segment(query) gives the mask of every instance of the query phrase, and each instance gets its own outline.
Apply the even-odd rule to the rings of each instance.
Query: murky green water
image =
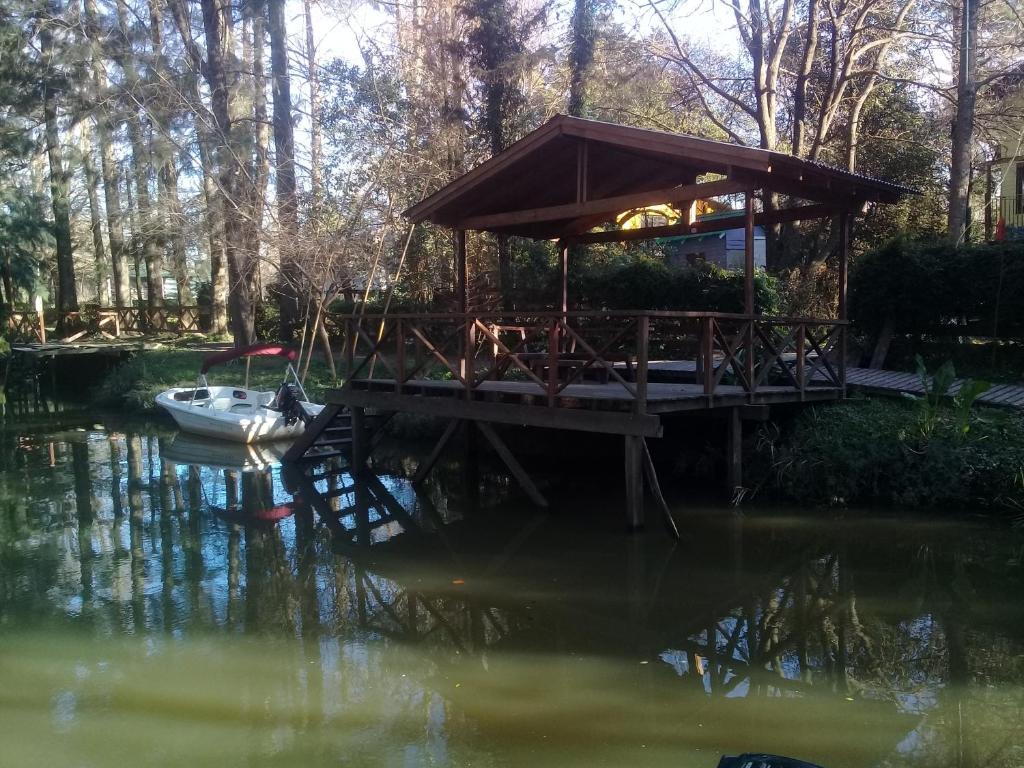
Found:
[[[778,514],[737,519],[721,510],[696,515],[683,527],[687,540],[674,546],[658,525],[640,537],[623,535],[617,476],[591,495],[566,494],[547,515],[520,503],[493,477],[474,495],[448,466],[418,495],[396,474],[365,484],[342,474],[302,487],[273,469],[225,472],[237,456],[217,454],[150,427],[19,431],[9,426],[0,438],[0,766],[35,766],[715,766],[721,753],[772,751],[839,766],[1024,766],[1024,609],[1021,541],[1002,528],[937,520],[833,521]],[[267,457],[242,456],[252,466]]]

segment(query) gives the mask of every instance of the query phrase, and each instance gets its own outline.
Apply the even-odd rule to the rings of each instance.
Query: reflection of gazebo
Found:
[[[365,316],[348,321],[346,352],[349,373],[344,388],[330,392],[322,418],[291,451],[292,458],[317,451],[312,443],[342,408],[351,408],[356,425],[364,408],[422,413],[450,419],[451,425],[431,459],[439,455],[458,421],[475,422],[534,498],[542,498],[491,427],[495,422],[625,435],[627,496],[631,525],[642,522],[643,466],[656,487],[644,440],[662,435],[662,417],[694,410],[727,409],[732,439],[731,484],[738,484],[738,439],[743,407],[839,398],[844,392],[846,273],[850,220],[870,202],[893,202],[911,189],[777,153],[673,134],[558,116],[499,154],[406,211],[413,223],[430,222],[455,232],[459,313]],[[744,241],[744,313],[570,310],[566,279],[570,246],[720,232],[738,227],[736,218],[696,220],[688,214],[675,224],[624,229],[600,229],[626,210],[667,203],[684,212],[693,211],[692,201],[742,196]],[[835,216],[839,233],[839,319],[766,317],[755,313],[753,248],[754,227]],[[559,242],[561,289],[555,312],[481,313],[469,311],[466,232],[470,230]],[[805,202],[774,211],[758,203],[774,192]],[[352,436],[355,463],[365,460],[365,444],[357,425]]]

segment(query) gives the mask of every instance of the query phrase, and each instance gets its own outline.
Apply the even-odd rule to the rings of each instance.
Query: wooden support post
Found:
[[[560,305],[564,321],[568,308],[568,289],[567,285],[568,279],[568,265],[569,247],[565,240],[560,240],[558,244],[560,263],[560,272],[561,288]]]
[[[744,302],[745,314],[752,316],[755,310],[754,293],[754,248],[755,244],[754,217],[754,204],[753,190],[747,190],[745,196],[744,219]]]
[[[742,422],[740,408],[735,407],[728,409],[728,415],[726,449],[726,487],[729,500],[734,499],[738,490],[742,487]]]
[[[643,450],[643,463],[649,487],[665,518],[668,527],[676,540],[680,539],[679,530],[672,516],[671,511],[664,498],[650,452],[645,437],[640,439]]]
[[[847,318],[848,268],[850,241],[850,232],[851,216],[849,212],[845,211],[838,215],[839,244],[838,307],[838,319],[845,323]],[[839,357],[837,370],[844,398],[846,393],[846,373],[847,341],[846,326],[839,329],[838,353]]]
[[[745,342],[746,351],[745,362],[745,372],[751,397],[756,389],[754,375],[755,371],[754,348],[755,335],[754,330],[755,297],[754,290],[754,274],[755,270],[754,257],[755,236],[754,223],[754,201],[753,190],[747,190],[745,197],[744,254],[744,299],[745,313],[748,317],[748,323]]]
[[[356,340],[356,325],[357,321],[350,317],[345,319],[345,383],[350,384],[355,367],[354,357]]]
[[[365,410],[361,407],[353,407],[351,409],[352,471],[354,475],[365,471],[368,457],[368,451],[365,416]]]
[[[444,450],[460,423],[459,419],[452,419],[448,424],[437,443],[428,456],[419,466],[413,478],[412,482],[414,486],[421,484],[441,456]]]
[[[701,319],[701,354],[702,366],[701,373],[704,393],[710,401],[714,391],[715,368],[714,357],[714,324],[716,320],[712,317],[706,316]]]
[[[547,389],[548,407],[552,408],[556,406],[557,402],[556,396],[558,389],[559,363],[561,340],[561,332],[560,319],[553,317],[550,321],[548,336],[548,366]]]
[[[396,337],[396,369],[397,375],[395,391],[401,393],[406,380],[405,341],[405,330],[402,318],[397,318],[395,331]]]
[[[547,508],[549,504],[527,473],[495,431],[489,422],[477,421],[476,426],[492,446],[531,500],[540,507]]]
[[[647,410],[649,339],[650,317],[645,314],[637,317],[637,329],[636,352],[637,356],[636,375],[636,399],[634,407],[634,412],[640,415],[646,414]]]
[[[632,531],[641,530],[644,526],[643,461],[643,439],[635,436],[624,436],[625,457],[624,461],[627,528]]]
[[[460,368],[460,375],[465,383],[467,399],[471,399],[475,374],[473,368],[473,362],[475,342],[475,328],[468,316],[468,275],[466,231],[460,228],[456,233],[456,267],[458,310],[462,316],[464,325],[460,346],[461,357]]]

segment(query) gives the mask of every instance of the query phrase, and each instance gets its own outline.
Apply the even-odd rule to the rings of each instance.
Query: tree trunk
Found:
[[[43,106],[50,184],[51,201],[54,220],[54,233],[56,249],[57,279],[57,298],[56,305],[59,313],[78,311],[78,303],[75,281],[70,219],[69,180],[64,165],[58,123],[57,93],[53,82],[57,76],[51,71],[46,74],[46,80],[43,84]],[[40,46],[42,55],[46,64],[52,64],[53,46],[51,33],[45,22],[40,35]],[[63,328],[63,316],[58,321],[59,327]]]
[[[306,76],[309,92],[310,146],[310,171],[311,193],[315,209],[322,198],[323,190],[322,130],[320,120],[321,103],[319,73],[317,68],[315,43],[311,10],[311,0],[303,0],[305,23],[306,49]]]
[[[193,38],[191,17],[188,6],[181,0],[170,0],[169,5],[174,21],[184,45],[191,69],[186,79],[186,93],[189,100],[189,107],[193,114],[203,178],[203,195],[206,206],[204,217],[208,240],[211,281],[211,333],[218,335],[228,334],[228,279],[226,263],[223,201],[216,188],[217,170],[211,153],[213,116],[206,107],[200,93],[199,82],[206,65],[199,47]]]
[[[178,302],[180,306],[190,306],[194,304],[194,298],[190,283],[190,274],[187,261],[185,240],[182,229],[183,213],[178,190],[178,174],[173,158],[167,158],[160,169],[159,175],[161,199],[161,205],[170,248],[171,267],[178,290]]]
[[[117,168],[111,140],[112,128],[107,110],[100,110],[96,119],[96,130],[100,156],[100,170],[102,178],[106,214],[112,284],[112,296],[115,307],[124,307],[131,303],[128,284],[127,268],[125,263],[126,251]],[[103,63],[105,56],[102,41],[102,34],[99,28],[95,0],[84,0],[83,8],[86,30],[92,48],[90,59],[92,75],[93,101],[96,105],[105,104],[107,96],[107,80]]]
[[[287,31],[284,13],[284,0],[268,0],[272,79],[276,188],[279,233],[278,252],[280,263],[279,297],[280,307],[280,334],[282,341],[289,342],[294,338],[299,318],[298,293],[298,270],[295,263],[295,242],[298,236],[298,212],[290,83],[288,68]]]
[[[132,181],[130,173],[126,172],[124,178],[125,195],[130,235],[129,244],[126,253],[132,266],[129,277],[135,294],[135,303],[140,307],[144,305],[144,293],[141,275],[142,271],[140,255],[141,249],[140,245],[141,241],[137,211],[133,198],[132,187]]]
[[[809,80],[812,73],[817,52],[818,42],[818,29],[817,18],[818,0],[809,0],[806,25],[806,37],[801,68],[798,74],[794,90],[793,107],[793,123],[792,154],[797,157],[801,157],[803,152],[804,136],[804,121],[806,117],[807,93]]]
[[[139,244],[147,275],[147,307],[154,308],[163,306],[162,249],[159,227],[155,221],[149,186],[151,174],[151,160],[150,149],[145,142],[138,108],[131,106],[125,119],[131,152],[131,166],[137,208]],[[118,57],[125,76],[125,86],[130,98],[137,103],[141,98],[139,91],[140,78],[130,50]],[[116,4],[120,34],[125,44],[130,40],[128,25],[129,10],[123,0],[119,0]]]
[[[171,270],[177,284],[179,305],[189,305],[193,303],[191,288],[189,284],[185,243],[182,224],[183,218],[178,188],[178,176],[174,147],[168,136],[170,119],[166,113],[151,110],[149,114],[153,125],[153,150],[156,160],[158,181],[161,246],[169,247],[171,259]],[[172,82],[174,77],[166,63],[162,38],[162,0],[147,0],[150,19],[149,31],[152,48],[153,67],[160,82]]]
[[[957,79],[957,100],[952,128],[950,183],[948,221],[948,237],[953,244],[960,244],[967,238],[969,223],[968,215],[974,121],[977,89],[976,75],[977,61],[977,33],[980,9],[980,0],[962,0],[961,11]]]
[[[254,341],[254,320],[248,283],[243,272],[240,249],[243,223],[238,215],[236,195],[240,170],[239,162],[231,142],[232,128],[230,104],[234,82],[228,77],[225,59],[232,46],[231,5],[225,0],[202,0],[201,4],[208,56],[205,75],[209,86],[212,112],[214,120],[219,193],[224,221],[224,248],[228,269],[230,322],[235,344],[242,347]]]
[[[593,60],[597,30],[595,0],[575,0],[571,26],[571,41],[569,55],[570,89],[567,107],[569,116],[586,117],[589,111],[589,101],[587,97],[587,75]]]
[[[99,182],[93,157],[92,138],[88,123],[83,123],[80,135],[80,147],[90,212],[90,227],[93,244],[97,302],[102,306],[110,306],[109,271],[102,231],[102,214],[100,209],[98,192]]]

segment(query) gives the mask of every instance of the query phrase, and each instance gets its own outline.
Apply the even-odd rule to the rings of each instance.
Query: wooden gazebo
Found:
[[[846,276],[850,222],[870,204],[894,202],[913,189],[779,153],[692,137],[558,115],[504,151],[407,210],[413,223],[429,222],[455,231],[459,312],[365,317],[348,319],[346,353],[349,374],[343,387],[328,394],[329,407],[290,455],[318,456],[317,436],[344,409],[352,409],[354,463],[360,467],[366,460],[366,441],[360,436],[363,410],[425,413],[450,420],[444,436],[420,471],[425,476],[459,423],[475,423],[537,502],[544,500],[490,425],[500,423],[625,435],[628,516],[631,526],[642,523],[643,473],[657,486],[644,439],[662,436],[662,418],[695,410],[726,409],[731,438],[730,484],[739,485],[739,431],[744,413],[773,404],[837,399],[845,393]],[[741,228],[745,230],[744,313],[574,310],[569,306],[566,277],[570,246],[708,233]],[[838,220],[839,297],[837,318],[778,318],[757,314],[754,299],[754,227],[828,217]],[[561,266],[561,297],[553,311],[502,313],[470,312],[466,250],[467,230],[558,241]],[[676,224],[624,230],[609,227],[623,211],[667,203],[684,214]],[[743,199],[742,216],[701,220],[693,215],[695,200]],[[774,192],[795,203],[769,212],[757,202]]]

